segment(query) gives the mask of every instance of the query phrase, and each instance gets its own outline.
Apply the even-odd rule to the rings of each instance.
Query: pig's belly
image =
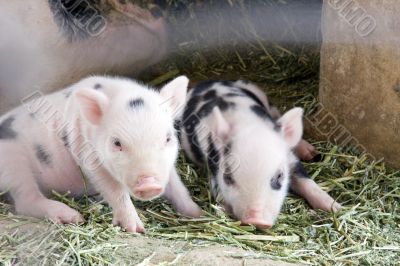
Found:
[[[73,159],[71,155],[65,152],[61,152],[53,162],[53,165],[50,167],[39,167],[39,171],[36,177],[40,188],[43,193],[47,196],[51,195],[53,190],[63,194],[69,192],[69,195],[75,197],[83,195],[87,189],[90,189],[87,179],[83,177],[79,168],[76,163]],[[87,191],[89,193],[93,192]]]

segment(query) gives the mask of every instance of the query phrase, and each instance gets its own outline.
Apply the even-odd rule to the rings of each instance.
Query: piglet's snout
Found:
[[[243,219],[241,220],[242,224],[249,224],[254,225],[258,228],[263,229],[271,228],[272,227],[272,223],[265,220],[263,216],[263,212],[259,210],[251,209],[247,211],[247,212]]]
[[[157,178],[153,177],[144,176],[139,178],[133,190],[134,196],[140,199],[147,200],[153,199],[154,198],[162,194],[163,192],[163,187],[158,183]]]

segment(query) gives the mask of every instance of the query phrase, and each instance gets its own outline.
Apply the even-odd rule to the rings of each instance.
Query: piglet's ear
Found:
[[[223,116],[219,108],[215,106],[212,112],[212,116],[211,131],[215,139],[222,144],[226,143],[230,136],[232,132],[232,127],[229,123]]]
[[[165,104],[169,105],[173,112],[175,118],[180,118],[183,111],[186,99],[189,80],[186,76],[179,76],[167,84],[161,89],[160,93],[161,97],[165,100]]]
[[[281,129],[285,140],[291,149],[292,148],[294,147],[298,144],[302,137],[303,131],[303,121],[302,123],[303,109],[301,108],[293,108],[284,114],[277,122],[281,125]]]
[[[75,94],[80,110],[83,116],[91,123],[95,125],[99,124],[103,116],[105,110],[109,104],[109,100],[107,96],[102,92],[92,89],[84,88],[76,91]]]

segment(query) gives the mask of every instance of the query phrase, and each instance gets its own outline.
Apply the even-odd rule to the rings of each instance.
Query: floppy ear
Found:
[[[211,117],[212,117],[211,130],[213,136],[219,144],[225,144],[230,136],[231,136],[232,131],[232,127],[229,123],[223,116],[219,108],[218,107],[214,107]]]
[[[301,108],[293,108],[284,114],[278,121],[278,122],[281,126],[281,130],[283,135],[286,142],[289,146],[291,148],[295,147],[298,144],[302,137],[303,131],[303,121],[302,123],[303,109]]]
[[[82,114],[90,123],[94,125],[98,125],[102,118],[105,111],[109,104],[109,100],[107,96],[102,92],[92,89],[86,88],[76,90],[75,94],[80,110]]]
[[[186,76],[180,76],[165,85],[160,91],[160,96],[164,99],[166,104],[170,107],[173,112],[174,118],[180,118],[183,111],[186,99],[189,80]]]

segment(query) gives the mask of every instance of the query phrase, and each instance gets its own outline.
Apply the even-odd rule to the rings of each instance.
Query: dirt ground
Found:
[[[140,235],[125,239],[121,239],[121,242],[128,243],[131,248],[129,257],[132,258],[128,265],[152,266],[159,265],[200,265],[208,266],[225,265],[234,266],[238,265],[271,266],[279,266],[294,265],[289,263],[273,261],[264,257],[260,254],[238,248],[230,247],[202,242],[197,243],[189,242],[150,238],[144,235]],[[57,229],[57,227],[43,223],[28,223],[16,226],[13,221],[5,220],[0,220],[0,234],[4,234],[15,237],[16,235],[21,236],[28,235],[31,237],[26,237],[26,243],[36,241],[35,247],[39,247],[42,241],[55,241],[48,238],[40,236],[35,240],[35,235],[52,236],[52,231]],[[11,265],[48,265],[42,260],[44,254],[51,251],[27,248],[25,250],[19,245],[18,258],[12,260]],[[118,265],[126,265],[126,258],[124,258]]]

